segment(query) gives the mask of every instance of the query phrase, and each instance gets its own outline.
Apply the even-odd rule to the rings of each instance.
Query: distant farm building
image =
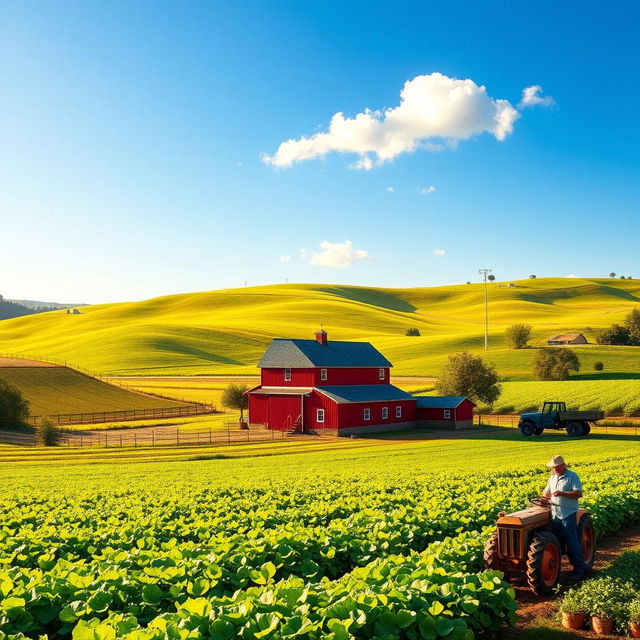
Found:
[[[567,334],[562,334],[554,336],[549,338],[547,342],[549,346],[561,345],[588,344],[588,341],[582,333],[571,333]]]
[[[310,432],[327,429],[333,430],[340,436],[416,428],[417,424],[417,398],[389,383],[392,364],[368,342],[329,341],[326,332],[322,330],[315,333],[316,340],[292,339],[274,339],[258,364],[261,371],[261,384],[248,392],[249,423],[253,425],[263,424],[269,429],[302,432]],[[450,418],[446,420],[448,429],[471,425],[471,417],[464,402],[451,403],[455,422],[459,421],[460,426],[452,426]],[[473,404],[465,398],[456,400],[466,400],[473,411]]]
[[[431,396],[416,397],[416,418],[418,426],[449,429],[460,429],[472,427],[474,403],[469,398],[461,396],[447,396],[443,397]]]

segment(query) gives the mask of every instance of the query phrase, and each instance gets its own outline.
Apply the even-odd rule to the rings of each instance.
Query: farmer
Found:
[[[551,504],[552,529],[557,536],[566,543],[570,560],[574,570],[569,578],[579,580],[585,575],[585,564],[580,541],[578,537],[577,522],[578,500],[582,497],[582,487],[578,475],[574,472],[568,469],[562,456],[556,454],[546,466],[554,470],[546,485],[543,495]]]

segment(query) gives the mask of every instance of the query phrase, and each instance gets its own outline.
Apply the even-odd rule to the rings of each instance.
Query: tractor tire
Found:
[[[591,427],[590,423],[586,422],[584,422],[583,425],[583,430],[582,435],[585,436],[589,435],[591,431]]]
[[[569,436],[574,437],[583,435],[583,428],[582,423],[575,421],[571,421],[566,426],[566,431]]]
[[[526,573],[528,585],[537,596],[546,596],[551,595],[559,580],[561,564],[561,549],[559,540],[552,532],[544,531],[539,533],[534,537],[530,546],[527,558],[527,569]]]
[[[582,517],[578,526],[578,538],[581,542],[583,556],[585,564],[585,572],[591,572],[594,563],[596,552],[596,541],[592,518],[589,514],[582,515]]]
[[[521,430],[522,435],[529,437],[530,436],[534,433],[534,427],[533,423],[529,422],[530,421],[520,422],[519,426],[520,432]]]
[[[500,564],[498,552],[498,533],[496,530],[485,544],[483,558],[484,556],[484,563],[485,569],[498,570],[500,569]]]
[[[535,425],[533,429],[533,434],[536,436],[540,436],[544,432],[544,428],[538,425]]]

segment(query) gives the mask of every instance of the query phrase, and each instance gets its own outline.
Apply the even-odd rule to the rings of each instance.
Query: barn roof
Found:
[[[386,384],[376,384],[372,385],[340,385],[316,387],[318,391],[340,404],[345,403],[370,402],[395,401],[413,399],[412,395],[392,385]]]
[[[391,367],[392,365],[380,352],[367,342],[330,341],[323,345],[316,340],[296,339],[274,339],[259,362],[257,367],[264,368],[272,368],[343,367]]]
[[[549,338],[548,341],[570,341],[575,339],[583,335],[580,333],[569,333],[565,334],[560,334]]]
[[[464,400],[468,400],[468,398],[464,396],[418,396],[416,399],[416,408],[433,408],[452,409],[458,407]],[[475,405],[470,399],[470,402]]]

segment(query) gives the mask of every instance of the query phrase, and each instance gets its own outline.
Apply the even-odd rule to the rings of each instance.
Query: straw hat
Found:
[[[566,464],[563,457],[560,455],[556,455],[551,458],[550,462],[548,462],[546,466],[549,467],[556,467],[561,465]]]

